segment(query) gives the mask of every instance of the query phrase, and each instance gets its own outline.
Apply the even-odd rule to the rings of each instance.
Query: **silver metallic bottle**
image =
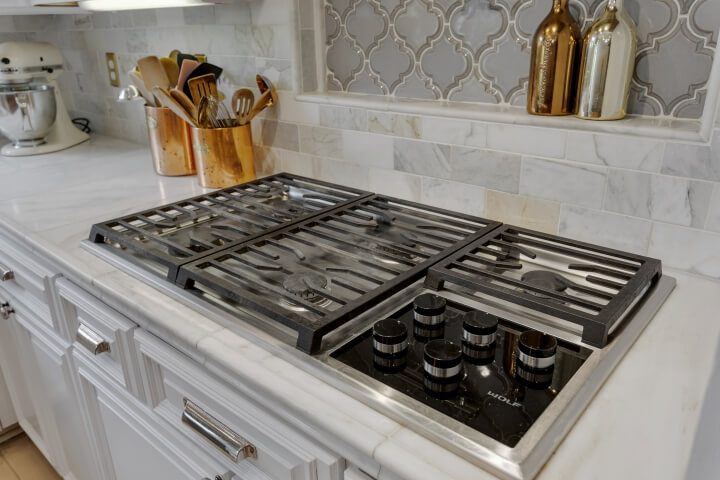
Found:
[[[579,118],[595,120],[616,120],[625,117],[626,113],[631,80],[634,70],[637,45],[637,32],[635,24],[623,6],[623,0],[609,0],[605,10],[599,19],[595,21],[584,35],[583,50],[581,63],[576,114]]]

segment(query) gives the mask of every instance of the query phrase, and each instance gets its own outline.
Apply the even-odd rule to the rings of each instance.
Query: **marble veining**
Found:
[[[395,114],[371,111],[368,114],[368,130],[371,132],[418,139],[422,133],[422,118],[417,116]]]
[[[483,216],[485,212],[485,206],[486,190],[481,187],[458,182],[439,179],[435,178],[422,177],[422,189],[421,202],[440,208],[456,211],[475,216]]]
[[[448,179],[451,177],[451,149],[449,146],[425,142],[400,139],[395,139],[394,144],[394,156],[395,162],[394,166],[396,170],[412,173]]]
[[[520,194],[579,205],[597,208],[601,207],[605,190],[606,170],[598,167],[556,162],[526,157],[522,161],[522,172],[520,182]]]
[[[644,218],[650,218],[661,221],[700,228],[704,226],[713,190],[713,183],[691,180],[683,178],[648,174],[638,172],[611,170],[608,176],[608,188],[604,206],[606,210]]]
[[[564,236],[617,249],[641,254],[647,250],[652,228],[651,222],[626,216],[614,214],[572,205],[563,205],[560,212],[559,233]]]
[[[639,170],[654,172],[660,171],[663,159],[665,145],[662,141],[624,136],[615,136],[601,135],[589,133],[568,132],[566,158],[574,161]]]
[[[486,150],[481,150],[458,147],[452,147],[451,176],[453,180],[479,185],[491,189],[504,191],[512,193],[517,193],[519,189],[521,166],[521,156]]]

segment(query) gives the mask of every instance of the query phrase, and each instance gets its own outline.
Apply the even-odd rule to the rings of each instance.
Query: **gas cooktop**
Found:
[[[663,275],[659,260],[302,177],[281,173],[267,178],[97,224],[91,229],[89,248],[107,260],[266,347],[494,474],[507,478],[530,478],[536,474],[616,365],[674,288],[674,280]]]

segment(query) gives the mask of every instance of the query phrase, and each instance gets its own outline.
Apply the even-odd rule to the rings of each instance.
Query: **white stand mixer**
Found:
[[[50,43],[38,42],[0,42],[0,131],[13,142],[0,148],[0,154],[7,156],[22,156],[43,154],[63,150],[88,140],[89,136],[74,126],[65,106],[56,80],[63,71],[63,59],[60,50]]]

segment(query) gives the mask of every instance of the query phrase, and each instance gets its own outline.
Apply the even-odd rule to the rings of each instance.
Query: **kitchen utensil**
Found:
[[[179,73],[179,67],[176,61],[168,57],[161,57],[160,61],[164,69],[169,81],[171,86],[176,85],[178,81]]]
[[[176,84],[176,88],[183,90],[185,83],[192,73],[200,64],[196,61],[187,59],[182,62],[179,73],[178,79]]]
[[[55,123],[57,110],[54,87],[47,85],[28,85],[20,86],[11,85],[0,87],[0,132],[13,142],[13,147],[17,149],[42,145]]]
[[[192,140],[200,185],[206,188],[217,188],[233,186],[256,178],[252,137],[251,125],[244,125],[230,128],[195,128],[191,130]]]
[[[0,106],[0,123],[5,134],[12,142],[2,147],[0,154],[11,157],[43,154],[63,150],[88,140],[89,136],[75,126],[66,109],[57,81],[64,70],[63,55],[56,46],[45,42],[0,42],[0,58],[7,67],[0,69],[0,88],[2,92]]]
[[[117,101],[122,103],[123,102],[129,102],[137,100],[144,99],[143,98],[139,91],[135,86],[131,84],[121,89],[118,95]]]
[[[198,114],[198,125],[202,128],[227,128],[235,126],[236,124],[232,116],[223,103],[215,97],[209,96],[202,96],[197,108]]]
[[[157,101],[153,96],[150,90],[147,89],[144,82],[139,70],[133,70],[128,73],[128,77],[132,85],[138,90],[141,95],[145,100],[146,104],[153,106],[157,106]]]
[[[196,171],[193,153],[190,125],[182,119],[173,111],[165,107],[158,107],[146,106],[145,108],[152,159],[156,173],[163,176],[177,176],[194,175]]]
[[[137,63],[142,78],[145,85],[148,90],[152,91],[154,87],[160,87],[166,89],[170,87],[170,82],[166,73],[158,57],[154,56],[150,56],[139,59]]]
[[[197,105],[197,119],[196,123],[199,128],[209,129],[214,127],[212,118],[212,114],[209,109],[209,104],[208,97],[202,97]]]
[[[250,89],[242,88],[236,91],[233,95],[231,103],[231,109],[239,125],[243,125],[248,123],[248,114],[251,112],[255,102],[254,98],[254,94]]]
[[[216,82],[220,79],[223,69],[212,64],[206,63],[201,63],[192,73],[185,82],[182,87],[182,89],[185,93],[187,95],[192,98],[191,93],[187,84],[189,80],[196,77],[200,77],[206,75],[211,74],[215,75],[215,80]]]
[[[198,103],[203,96],[217,98],[217,89],[216,78],[214,74],[205,75],[188,79],[187,84],[190,93],[190,97],[194,103]]]
[[[176,56],[176,61],[179,67],[182,68],[182,63],[183,65],[184,61],[189,60],[195,62],[200,63],[197,58],[193,55],[192,54],[178,53]]]
[[[153,93],[163,106],[168,108],[174,112],[179,117],[189,124],[195,126],[196,126],[196,119],[192,117],[188,111],[170,94],[169,90],[161,87],[153,87]]]
[[[171,96],[185,109],[192,118],[197,119],[197,109],[194,103],[181,91],[175,88],[170,90]]]
[[[266,108],[274,106],[278,102],[278,98],[276,90],[274,86],[270,80],[263,76],[258,74],[256,77],[257,84],[262,94],[247,117],[247,122],[249,122],[262,111]]]

